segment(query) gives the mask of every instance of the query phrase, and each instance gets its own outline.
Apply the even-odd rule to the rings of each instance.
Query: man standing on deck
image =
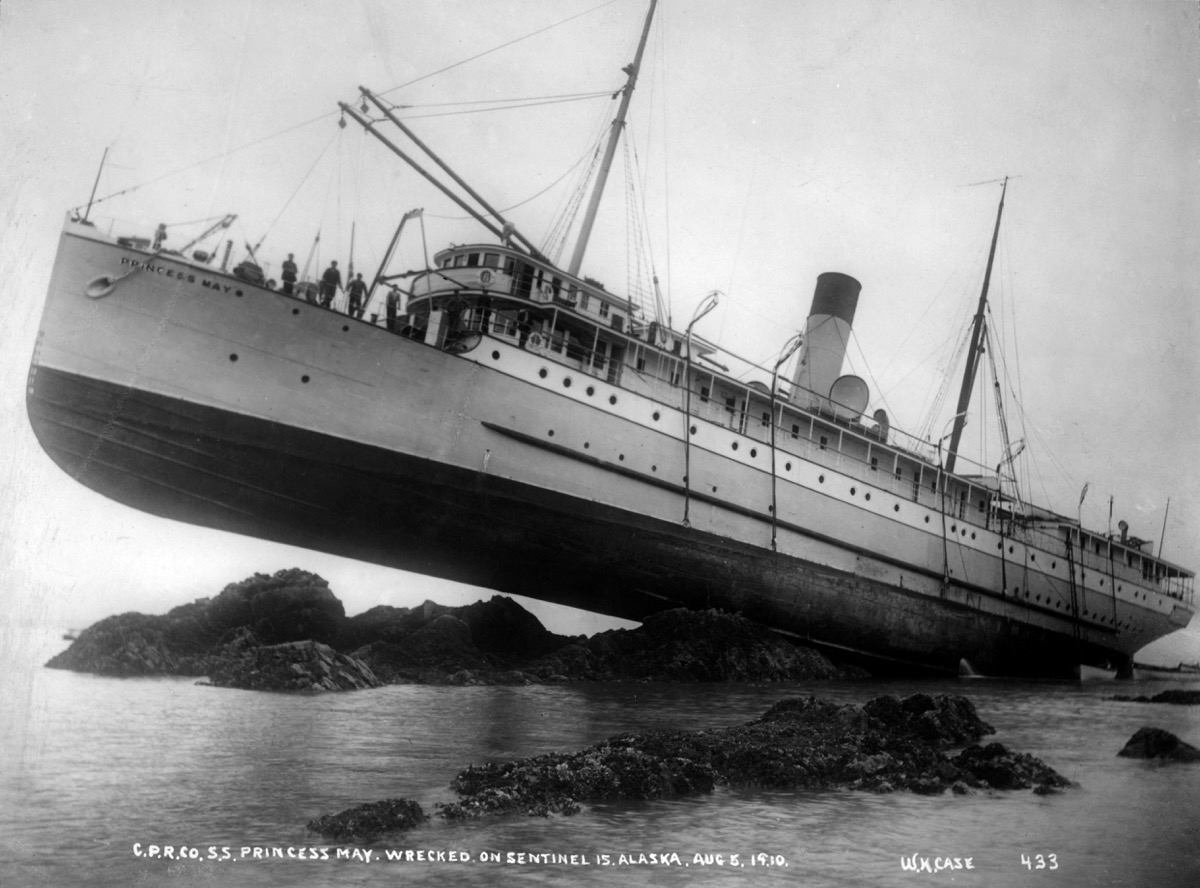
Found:
[[[288,253],[288,259],[283,262],[281,275],[282,285],[282,292],[286,295],[292,296],[294,285],[297,279],[297,267],[294,261],[294,254]]]
[[[323,307],[330,308],[337,289],[341,288],[341,281],[340,272],[337,267],[337,261],[333,260],[323,274],[320,284],[320,302]]]
[[[387,328],[390,332],[397,333],[397,318],[400,296],[399,290],[396,286],[392,286],[389,291],[386,300],[386,310]]]
[[[358,273],[355,278],[347,287],[348,299],[347,313],[352,317],[361,319],[365,308],[365,302],[367,287],[362,278],[362,274]]]

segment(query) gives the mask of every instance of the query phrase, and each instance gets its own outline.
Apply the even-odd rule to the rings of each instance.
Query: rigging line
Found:
[[[338,111],[328,112],[300,123],[246,143],[218,154],[200,160],[188,165],[105,196],[92,201],[93,206],[106,201],[135,191],[147,186],[181,174],[195,168],[214,161],[228,158],[230,155],[290,133],[309,125],[326,119],[338,113]],[[72,209],[78,210],[83,204]]]
[[[498,51],[533,37],[590,14],[616,2],[616,0],[609,1],[535,31],[439,69],[383,91],[375,94],[382,96],[402,89]]]
[[[255,250],[260,246],[275,225],[286,211],[323,158],[337,138],[338,133],[336,131],[318,155],[309,169],[304,175],[291,195],[280,210],[276,217],[269,224],[256,245]]]
[[[553,188],[569,175],[587,158],[587,153],[578,159],[572,166],[566,169],[563,173],[547,186],[524,200],[499,210],[502,215],[527,204],[541,196]],[[425,216],[444,220],[459,221],[473,218],[469,216],[448,216],[429,213],[424,213]]]
[[[611,96],[611,90],[584,93],[562,94],[543,96],[529,96],[498,99],[451,102],[399,104],[388,102],[392,110],[407,110],[417,108],[428,108],[451,107],[493,104],[504,104],[514,102],[521,102],[591,98],[606,96]]]
[[[477,108],[470,110],[451,111],[426,114],[405,115],[405,120],[429,119],[442,117],[513,110],[531,107],[539,107],[600,98],[608,98],[611,93],[606,92],[588,95],[581,98],[572,98],[529,102],[524,104],[512,104],[501,107],[487,108]]]

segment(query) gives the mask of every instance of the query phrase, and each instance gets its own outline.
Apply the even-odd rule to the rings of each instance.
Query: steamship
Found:
[[[1081,527],[1080,522],[1022,500],[1000,470],[964,472],[956,464],[963,402],[947,453],[893,427],[882,409],[866,416],[870,394],[863,380],[841,372],[862,286],[850,275],[832,271],[817,277],[806,327],[762,381],[744,382],[723,366],[721,350],[693,329],[718,296],[714,293],[679,330],[579,273],[586,232],[566,268],[550,261],[444,165],[459,189],[445,188],[489,233],[477,242],[443,248],[428,268],[375,275],[366,316],[356,317],[265,285],[253,275],[216,266],[208,252],[177,250],[73,217],[64,225],[29,374],[26,409],[40,445],[69,476],[109,498],[156,515],[634,620],[672,607],[720,608],[874,670],[1066,677],[1083,665],[1129,670],[1137,649],[1188,624],[1194,611],[1193,573],[1156,556],[1146,540]],[[383,126],[390,122],[421,145],[387,104],[363,89],[382,115],[375,121],[351,105],[341,110],[398,154]],[[620,135],[650,25],[649,15],[607,144],[608,161]],[[973,379],[983,332],[985,285],[967,369]],[[384,307],[390,285],[405,297],[394,316]],[[602,175],[588,205],[587,232],[604,188]],[[781,365],[795,350],[796,369],[780,382]]]

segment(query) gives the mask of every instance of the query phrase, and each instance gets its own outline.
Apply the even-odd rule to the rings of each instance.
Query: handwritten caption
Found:
[[[284,860],[452,864],[475,864],[513,866],[549,865],[580,867],[585,866],[652,866],[758,868],[786,868],[789,862],[783,855],[764,853],[702,853],[686,854],[661,850],[650,852],[580,853],[556,851],[470,851],[458,849],[376,849],[352,847],[310,846],[203,846],[147,844],[138,842],[132,845],[132,854],[139,858],[185,862],[190,861],[226,862]]]

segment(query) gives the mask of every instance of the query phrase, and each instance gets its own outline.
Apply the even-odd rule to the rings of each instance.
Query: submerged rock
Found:
[[[1114,700],[1126,702],[1157,703],[1180,705],[1200,705],[1200,690],[1170,689],[1150,697],[1142,696],[1133,697],[1120,695],[1113,697]]]
[[[406,830],[422,823],[428,819],[417,802],[403,798],[396,798],[360,805],[332,815],[324,815],[308,823],[307,828],[337,842],[368,843],[386,834]]]
[[[1169,761],[1190,762],[1200,761],[1200,750],[1183,741],[1175,735],[1165,730],[1151,727],[1143,727],[1138,730],[1117,754],[1121,757],[1144,759],[1164,759]]]
[[[942,750],[995,732],[978,717],[971,702],[962,697],[917,695],[906,699],[878,698],[862,706],[838,704],[812,697],[782,701],[758,719],[740,726],[708,731],[659,731],[618,735],[574,754],[552,753],[515,761],[467,768],[450,785],[463,799],[438,808],[439,817],[456,820],[506,813],[575,814],[583,803],[616,799],[651,799],[711,792],[716,785],[815,790],[910,791],[925,794],[991,789],[1053,792],[1072,783],[1036,758],[1007,750],[1001,744],[973,745],[951,759]]]

